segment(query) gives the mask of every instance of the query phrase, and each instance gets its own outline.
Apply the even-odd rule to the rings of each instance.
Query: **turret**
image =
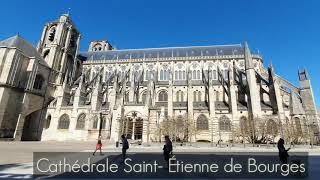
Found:
[[[77,60],[76,55],[78,53],[80,40],[81,35],[68,15],[64,14],[56,21],[50,22],[44,27],[41,39],[38,45],[38,50],[42,55],[44,59],[48,64],[54,71],[52,77],[56,84],[62,84],[65,79],[66,72],[70,72],[66,77],[72,77],[72,79],[76,79],[75,75],[79,75],[78,71],[81,66],[81,61]]]
[[[113,48],[111,44],[107,41],[103,40],[98,40],[100,41],[92,41],[90,44],[88,51],[105,51],[112,50]]]

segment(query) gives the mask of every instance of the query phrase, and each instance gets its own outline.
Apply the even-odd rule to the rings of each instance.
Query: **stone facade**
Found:
[[[95,140],[100,133],[104,139],[118,141],[121,134],[125,134],[131,139],[140,140],[144,142],[160,142],[164,134],[168,134],[177,141],[236,142],[254,141],[259,142],[265,142],[283,137],[292,142],[317,142],[319,123],[319,118],[314,99],[310,79],[306,70],[299,71],[300,88],[295,86],[275,73],[274,67],[264,67],[262,55],[252,54],[247,44],[186,47],[178,47],[120,50],[114,49],[108,41],[91,41],[88,52],[79,52],[80,34],[68,15],[62,15],[60,19],[45,26],[38,48],[38,52],[43,60],[51,68],[51,91],[54,98],[46,108],[46,116],[42,119],[43,125],[42,140]]]

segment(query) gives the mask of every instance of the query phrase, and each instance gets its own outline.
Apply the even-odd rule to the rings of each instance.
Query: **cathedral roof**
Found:
[[[243,55],[244,51],[241,44],[235,44],[233,45],[227,45],[205,46],[200,46],[178,47],[155,48],[139,49],[130,49],[118,50],[100,51],[84,52],[80,53],[80,57],[84,60],[104,60],[137,59],[160,58],[184,57],[188,57],[211,56],[215,56],[238,55]]]
[[[20,50],[26,55],[30,57],[36,57],[40,59],[42,59],[36,48],[32,47],[34,46],[28,42],[20,36],[18,35],[16,35],[2,41],[0,41],[0,47],[16,48]]]

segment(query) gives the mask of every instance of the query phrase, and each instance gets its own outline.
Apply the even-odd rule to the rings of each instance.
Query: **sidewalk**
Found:
[[[0,179],[13,178],[31,178],[33,163],[33,152],[93,152],[96,142],[0,142]],[[200,153],[228,153],[233,152],[237,155],[237,152],[246,152],[250,153],[255,152],[259,153],[266,152],[278,152],[277,147],[272,145],[267,146],[255,147],[251,144],[245,146],[237,144],[233,147],[227,147],[226,145],[218,146],[214,145],[213,148],[210,143],[195,143],[191,145],[188,143],[183,146],[177,143],[178,144],[174,144],[173,151],[174,153],[183,152],[190,152],[195,154]],[[131,145],[128,153],[146,153],[161,152],[162,154],[163,143],[152,143],[154,144]],[[320,155],[320,147],[316,146],[312,148],[304,146],[294,146],[290,151],[290,153],[301,152],[308,152],[312,160],[316,155]],[[108,142],[104,142],[103,149],[104,154],[108,156],[109,152],[113,154],[121,154],[121,145],[117,148],[115,147],[115,143]],[[318,169],[317,167],[320,167],[318,160],[311,163],[311,164],[315,165],[310,171],[317,173]],[[97,158],[99,158],[98,153],[97,154]]]

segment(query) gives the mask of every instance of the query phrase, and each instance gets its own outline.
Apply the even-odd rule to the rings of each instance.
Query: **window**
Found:
[[[220,131],[231,131],[231,122],[229,118],[226,116],[224,115],[220,117],[219,122],[219,127]]]
[[[33,88],[39,90],[41,90],[44,82],[44,77],[43,79],[42,75],[39,74],[37,75],[36,76]]]
[[[198,70],[197,73],[197,79],[201,80],[200,79],[200,70]]]
[[[163,92],[162,90],[159,94],[158,101],[163,102],[169,101],[168,100],[168,96],[167,92],[163,90]]]
[[[48,129],[50,127],[51,119],[51,115],[48,115],[48,116],[45,122],[45,129]]]
[[[274,120],[270,119],[269,119],[267,123],[267,127],[266,131],[267,131],[266,133],[273,136],[276,136],[278,133],[277,127],[279,126],[277,124]]]
[[[193,78],[195,81],[196,77],[196,70],[193,70],[192,76],[192,80]]]
[[[47,62],[49,58],[49,55],[48,57],[50,50],[46,50],[48,51],[45,51],[43,55],[43,59]]]
[[[212,71],[213,75],[213,80],[216,80],[217,78],[217,71],[215,70]]]
[[[215,91],[216,95],[216,101],[219,101],[220,97],[219,99],[219,92],[217,91]]]
[[[94,116],[93,122],[92,129],[97,129],[98,127],[98,117],[96,116]]]
[[[249,128],[250,126],[248,121],[246,117],[242,116],[240,119],[240,129],[242,134],[245,135],[249,135],[250,130]]]
[[[58,129],[69,129],[70,120],[68,115],[67,114],[63,114],[60,118],[58,124]]]
[[[166,70],[160,70],[160,80],[167,81],[169,76],[168,73],[168,71]]]
[[[208,127],[208,120],[205,115],[201,114],[197,119],[197,130],[206,130],[210,129]]]
[[[151,79],[151,74],[152,72],[148,70],[146,72],[145,80],[147,80],[147,81]]]
[[[296,128],[297,135],[302,135],[302,130],[300,120],[297,116],[296,118],[295,116],[294,121]]]
[[[124,99],[127,104],[129,101],[129,93],[128,91],[125,95],[125,99]]]
[[[106,129],[106,118],[104,117],[103,116],[101,120],[102,122],[101,121],[102,127],[100,128],[105,129]]]
[[[222,74],[225,80],[228,80],[228,75],[229,71],[226,69],[224,70],[222,70]]]
[[[93,50],[96,51],[101,51],[102,49],[102,45],[99,43],[98,43],[94,45]]]
[[[193,95],[194,97],[193,96],[194,102],[201,102],[201,92],[197,90],[198,91],[194,91]]]
[[[164,80],[164,71],[162,70],[160,70],[160,80]]]
[[[184,94],[180,89],[178,92],[177,90],[176,97],[176,101],[179,102],[183,102],[184,100]]]
[[[55,27],[52,27],[49,32],[48,40],[51,42],[53,41],[55,37],[56,29]]]
[[[76,129],[84,129],[85,127],[85,122],[86,116],[83,112],[82,114],[80,114],[77,120],[76,127]]]
[[[141,101],[144,105],[146,103],[146,99],[147,93],[148,92],[144,91],[141,96]]]
[[[164,70],[164,79],[162,80],[168,80],[169,74],[168,76],[168,71],[166,70]]]

